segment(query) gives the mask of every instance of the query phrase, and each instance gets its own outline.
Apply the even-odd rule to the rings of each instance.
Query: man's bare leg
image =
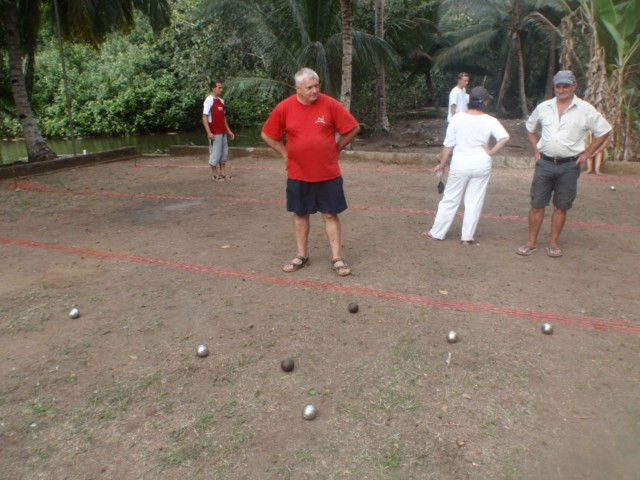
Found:
[[[532,247],[537,247],[537,240],[541,226],[543,222],[545,209],[543,208],[533,208],[533,206],[530,210],[528,219],[529,221],[529,238],[528,245]]]
[[[342,257],[341,252],[341,226],[339,218],[337,214],[330,214],[322,213],[325,223],[325,229],[332,255],[332,260],[337,259]],[[334,268],[337,268],[338,274],[342,276],[347,275],[351,272],[350,268],[343,260],[333,263]]]
[[[529,232],[529,238],[527,244],[520,246],[516,251],[519,255],[526,256],[530,255],[537,250],[537,240],[542,223],[543,223],[545,210],[544,208],[535,208],[531,207],[528,218]]]
[[[566,210],[562,210],[554,206],[554,210],[551,219],[551,229],[550,246],[553,246],[557,247],[557,242],[566,220]]]
[[[294,265],[302,265],[303,261],[298,257],[308,258],[308,239],[310,227],[309,215],[299,216],[301,215],[293,215],[294,230],[297,252],[297,257],[293,259],[282,267],[285,272],[291,272],[297,269]]]

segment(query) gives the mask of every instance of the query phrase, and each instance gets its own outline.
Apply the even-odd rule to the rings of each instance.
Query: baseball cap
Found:
[[[575,84],[576,80],[574,75],[572,71],[568,70],[561,70],[556,73],[553,78],[553,84],[556,85],[560,84],[571,85]]]

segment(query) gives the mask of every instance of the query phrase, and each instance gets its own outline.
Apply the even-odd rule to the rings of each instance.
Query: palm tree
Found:
[[[43,0],[0,0],[3,12],[0,22],[0,31],[4,32],[3,47],[7,49],[9,60],[9,74],[12,94],[17,114],[23,130],[29,162],[48,160],[56,157],[55,153],[50,149],[37,126],[29,99],[28,88],[33,69],[32,64],[35,54],[36,42],[41,19],[54,23],[53,13],[48,1]],[[155,32],[167,24],[170,18],[168,0],[106,0],[98,2],[89,0],[58,0],[62,32],[66,39],[99,45],[110,31],[117,30],[126,30],[132,27],[134,22],[134,10],[138,10],[148,17]],[[27,79],[23,71],[23,57],[27,55]]]
[[[577,38],[584,37],[589,47],[588,56],[584,62],[587,64],[585,98],[597,108],[604,113],[613,127],[612,154],[613,159],[619,161],[629,160],[634,151],[634,141],[631,129],[632,119],[636,118],[639,104],[637,73],[640,62],[640,47],[639,26],[637,20],[640,16],[640,0],[625,0],[614,2],[610,0],[578,0],[579,9],[571,9],[567,6],[568,13],[562,21],[563,42],[560,61],[564,68],[571,68],[575,58],[578,68],[581,64]]]
[[[385,68],[384,64],[380,63],[377,68],[377,101],[375,131],[388,133],[390,129],[390,125],[387,113],[386,91],[385,82]],[[375,33],[376,37],[384,41],[384,0],[375,0]]]
[[[415,0],[411,2],[394,2],[390,4],[389,13],[384,23],[384,30],[385,40],[391,45],[401,58],[401,70],[409,72],[413,75],[424,75],[425,91],[431,95],[431,102],[439,111],[437,89],[433,86],[431,71],[436,53],[445,46],[437,27],[437,7],[434,2],[425,2]]]
[[[445,50],[438,56],[437,63],[443,65],[464,59],[473,62],[473,56],[485,51],[499,48],[503,51],[504,65],[497,102],[497,108],[502,110],[502,103],[512,78],[513,64],[517,61],[517,78],[521,113],[523,117],[528,116],[529,111],[525,87],[525,64],[523,50],[523,41],[526,32],[529,28],[536,27],[548,36],[555,35],[556,30],[552,21],[542,13],[541,8],[545,7],[555,10],[562,6],[557,0],[540,1],[524,0],[485,0],[481,2],[468,1],[463,2],[471,18],[476,19],[474,23],[455,32],[450,32],[449,36],[453,41],[453,45]],[[460,0],[443,0],[442,7],[445,9],[460,5]]]
[[[312,67],[320,76],[324,91],[337,98],[341,95],[343,75],[346,82],[349,72],[348,61],[349,35],[342,36],[342,23],[350,24],[352,2],[343,0],[274,0],[267,2],[256,0],[210,0],[206,12],[228,26],[250,43],[251,53],[257,59],[262,75],[242,76],[227,79],[228,92],[252,89],[258,89],[269,92],[274,98],[282,98],[292,92],[292,79],[295,72],[302,67]],[[389,45],[369,34],[353,29],[350,36],[353,48],[353,66],[370,67],[382,58],[393,61],[394,53]],[[345,84],[345,99],[350,96],[351,87]],[[245,32],[252,32],[248,39]],[[340,68],[345,60],[345,68]]]
[[[353,49],[352,32],[353,20],[350,0],[340,0],[342,24],[342,75],[340,101],[347,110],[350,110],[351,100],[352,72]]]
[[[637,97],[634,104],[632,96],[627,94],[626,90],[631,78],[631,73],[638,67],[640,60],[640,40],[638,22],[640,15],[640,0],[629,0],[618,2],[616,6],[612,0],[580,0],[581,8],[587,12],[591,12],[593,20],[597,19],[601,35],[596,37],[604,47],[609,67],[610,89],[614,93],[615,103],[613,118],[613,151],[614,159],[623,161],[628,160],[631,153],[630,142],[630,118],[635,111],[638,104]]]

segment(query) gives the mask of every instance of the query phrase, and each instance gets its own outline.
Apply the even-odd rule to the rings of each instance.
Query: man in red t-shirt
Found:
[[[285,159],[288,177],[287,182],[287,210],[293,212],[294,229],[298,256],[282,266],[284,272],[293,272],[308,264],[308,239],[310,226],[309,215],[320,211],[325,221],[325,227],[332,255],[331,263],[337,275],[344,276],[351,274],[351,269],[341,255],[339,214],[347,208],[343,190],[343,182],[338,162],[338,155],[355,137],[360,129],[357,121],[336,99],[320,93],[319,78],[316,72],[308,68],[303,68],[294,75],[296,93],[282,101],[274,108],[262,129],[261,136],[265,142]],[[281,139],[286,133],[286,145]],[[336,132],[339,136],[336,141]]]
[[[202,122],[209,140],[209,164],[211,168],[211,174],[213,179],[223,181],[232,177],[225,174],[225,167],[228,155],[228,146],[227,135],[233,140],[234,134],[229,127],[226,118],[226,113],[224,101],[220,96],[223,90],[223,86],[220,81],[214,80],[210,82],[210,94],[205,100],[203,106]]]

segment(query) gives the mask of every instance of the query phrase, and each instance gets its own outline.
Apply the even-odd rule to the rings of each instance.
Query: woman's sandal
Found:
[[[343,258],[336,258],[331,260],[331,264],[333,269],[336,273],[338,275],[343,277],[351,274],[351,268]],[[342,265],[337,265],[335,264],[342,261]]]
[[[291,273],[296,271],[302,268],[309,263],[309,256],[305,257],[298,254],[292,261],[288,262],[282,266],[282,270],[287,273]],[[300,264],[295,262],[295,259],[300,260]],[[288,270],[287,267],[292,267]]]

